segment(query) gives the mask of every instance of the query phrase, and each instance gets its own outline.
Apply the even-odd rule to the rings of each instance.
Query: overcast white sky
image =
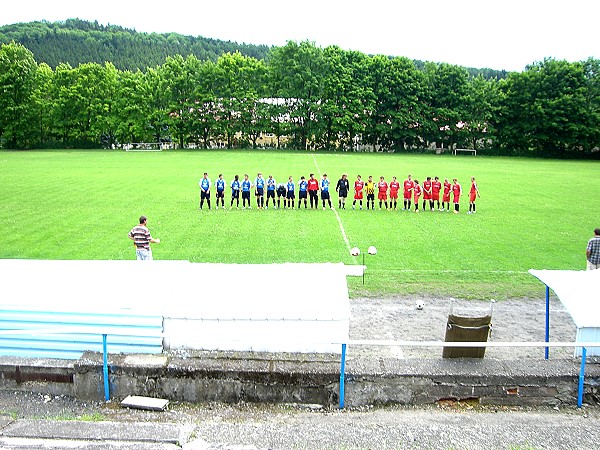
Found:
[[[381,54],[474,67],[522,71],[528,64],[550,57],[578,62],[589,57],[600,58],[600,0],[493,0],[411,0],[372,0],[368,1],[338,0],[171,0],[167,1],[109,0],[10,0],[2,3],[0,10],[0,25],[37,20],[53,21],[77,18],[123,26],[145,32],[169,32],[256,44],[283,46],[288,40],[309,40],[322,47],[333,45],[370,54]]]

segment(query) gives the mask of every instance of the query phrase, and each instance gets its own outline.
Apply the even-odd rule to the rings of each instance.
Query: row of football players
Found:
[[[410,175],[401,185],[394,176],[389,184],[382,175],[377,183],[371,175],[365,182],[359,174],[353,185],[354,196],[352,208],[358,207],[363,210],[363,200],[366,199],[366,208],[375,210],[375,192],[379,203],[379,209],[397,210],[400,187],[403,189],[403,210],[411,211],[413,199],[415,212],[419,212],[419,202],[422,196],[422,209],[425,210],[428,206],[430,210],[450,211],[450,195],[453,195],[454,212],[459,213],[459,201],[463,190],[456,178],[452,184],[445,178],[443,185],[438,177],[429,177],[421,184]],[[319,192],[323,209],[333,209],[330,192],[330,180],[325,173],[318,181],[312,173],[307,180],[303,175],[297,185],[291,175],[286,183],[277,183],[271,174],[265,179],[260,172],[254,180],[250,180],[247,174],[240,180],[237,174],[229,185],[231,189],[231,197],[230,210],[235,204],[238,209],[241,195],[242,208],[251,208],[250,196],[253,189],[258,209],[268,208],[271,199],[273,208],[295,208],[296,190],[298,193],[298,209],[303,204],[307,210],[309,200],[311,209],[319,207]],[[343,174],[336,184],[335,190],[338,196],[338,209],[345,209],[347,197],[350,191],[350,184],[347,174]],[[206,202],[210,210],[210,193],[213,185],[206,172],[199,182],[200,192],[200,210]],[[215,182],[217,208],[221,207],[225,210],[225,192],[227,184],[221,173]],[[469,213],[475,213],[475,199],[480,195],[474,177],[472,177],[469,195]]]

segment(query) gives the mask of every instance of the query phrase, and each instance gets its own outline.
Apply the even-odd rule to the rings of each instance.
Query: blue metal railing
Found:
[[[588,347],[600,347],[600,342],[482,342],[411,341],[369,340],[352,340],[341,344],[339,400],[339,408],[343,409],[345,405],[345,382],[347,349],[349,345],[390,346],[435,347],[545,347],[546,351],[550,347],[567,347],[582,348],[582,353],[578,384],[578,395],[577,406],[582,407],[585,375],[585,369]],[[103,382],[105,402],[110,400],[110,390],[108,364],[108,334],[105,330],[85,328],[78,330],[70,328],[70,333],[98,333],[102,338],[103,370]],[[57,328],[50,329],[28,330],[0,330],[0,336],[15,335],[30,333],[37,335],[48,335],[64,333],[65,329]]]

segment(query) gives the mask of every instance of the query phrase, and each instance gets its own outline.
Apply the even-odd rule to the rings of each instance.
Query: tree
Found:
[[[512,74],[502,86],[503,91],[502,112],[498,125],[501,141],[504,148],[547,155],[561,156],[567,152],[589,150],[597,143],[598,129],[597,112],[594,116],[593,76],[587,78],[584,64],[547,59],[527,67],[524,72]]]
[[[460,125],[462,128],[462,135],[469,148],[480,149],[491,146],[495,136],[495,130],[494,125],[498,111],[498,107],[500,99],[500,94],[498,88],[498,82],[495,80],[487,80],[481,74],[469,81],[468,93],[467,114],[464,120]]]
[[[307,148],[309,138],[314,134],[317,117],[317,104],[321,96],[321,80],[323,76],[322,66],[323,62],[323,51],[314,44],[307,41],[299,43],[290,41],[284,46],[273,49],[268,60],[273,96],[286,99],[288,109],[286,113],[290,122],[290,132],[293,138],[293,144],[301,148]]]
[[[372,107],[369,111],[368,124],[365,131],[365,140],[375,148],[394,150],[416,145],[420,142],[420,136],[425,118],[424,105],[425,99],[424,80],[423,73],[417,69],[411,61],[405,58],[388,58],[384,56],[378,55],[371,58],[368,65],[369,81],[375,99]]]
[[[444,63],[438,64],[428,63],[426,67],[426,74],[429,90],[428,94],[430,111],[430,116],[425,133],[427,141],[433,141],[442,146],[446,145],[449,149],[456,143],[462,141],[464,133],[463,126],[468,117],[467,109],[469,88],[468,83],[468,73],[464,68]]]
[[[53,108],[52,110],[53,114],[54,132],[57,138],[62,140],[64,145],[75,139],[74,130],[77,126],[77,105],[75,99],[74,85],[75,73],[71,66],[67,64],[61,64],[55,69],[53,87],[51,95],[54,100]]]
[[[68,145],[98,146],[102,135],[114,136],[115,124],[111,121],[112,107],[115,95],[117,76],[116,70],[112,64],[108,63],[104,66],[94,63],[85,63],[74,69],[68,65],[62,64],[56,70],[53,97],[55,101],[54,111],[56,124],[57,124],[64,143]]]
[[[92,121],[91,131],[94,140],[100,135],[100,141],[103,146],[107,148],[111,148],[117,144],[116,133],[119,124],[115,113],[117,112],[115,108],[116,98],[118,87],[118,71],[112,63],[107,61],[99,72],[100,76],[98,80],[100,85],[97,92],[96,119]]]
[[[190,138],[196,142],[202,140],[204,148],[208,148],[210,140],[218,137],[217,123],[223,112],[221,104],[218,100],[215,91],[216,64],[210,61],[203,62],[199,70],[198,77],[193,96],[194,100],[194,104],[191,109],[190,114],[191,121],[190,128]]]
[[[261,109],[257,109],[257,103],[264,89],[263,84],[266,71],[263,63],[253,58],[243,56],[240,52],[224,54],[218,59],[215,70],[214,92],[223,109],[223,115],[218,124],[227,141],[227,148],[233,148],[235,137],[237,132],[254,136],[254,142],[256,142],[257,120],[263,120]]]
[[[169,125],[175,138],[179,140],[180,147],[184,147],[185,142],[191,133],[191,120],[193,120],[193,109],[195,106],[195,85],[198,79],[201,62],[195,56],[191,55],[184,59],[180,54],[174,57],[168,57],[161,68],[163,87],[167,96],[168,110],[169,114],[168,119]]]
[[[600,59],[589,58],[583,62],[583,67],[585,79],[585,93],[587,112],[590,121],[589,134],[587,142],[581,142],[585,150],[590,151],[600,148]]]
[[[342,50],[338,47],[332,46],[326,48],[323,53],[323,76],[321,82],[321,94],[317,107],[318,114],[317,141],[323,147],[327,149],[340,147],[346,149],[353,149],[354,138],[365,130],[366,118],[373,106],[373,93],[367,81],[367,58],[358,52],[346,51]]]
[[[145,133],[155,142],[168,141],[171,137],[171,132],[169,128],[170,120],[169,116],[170,110],[169,94],[166,89],[166,82],[164,72],[160,66],[154,69],[149,69],[144,75],[144,79],[141,86],[143,102],[142,103],[142,109],[146,122],[146,128]]]
[[[140,142],[144,141],[147,130],[147,119],[144,108],[145,100],[145,88],[144,90],[145,77],[142,72],[118,71],[115,103],[112,115],[115,121],[115,135],[117,142],[123,143]]]
[[[8,147],[13,148],[24,147],[30,145],[30,126],[31,116],[30,112],[33,108],[33,93],[36,81],[37,65],[31,52],[23,46],[12,42],[12,43],[0,46],[0,138],[5,139]]]
[[[35,87],[32,94],[33,100],[31,113],[34,118],[30,130],[32,138],[32,143],[44,146],[51,137],[53,129],[52,119],[53,113],[52,109],[53,107],[52,88],[54,81],[54,73],[50,67],[44,63],[40,63],[37,69]]]

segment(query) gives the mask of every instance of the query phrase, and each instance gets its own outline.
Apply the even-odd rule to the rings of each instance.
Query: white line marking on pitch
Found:
[[[498,270],[478,270],[456,269],[418,269],[389,269],[390,272],[415,272],[448,273],[485,273],[508,274],[528,274],[527,271]]]
[[[334,207],[333,210],[339,224],[339,227],[342,234],[343,239],[347,247],[348,253],[352,252],[351,251],[351,247],[346,233],[340,217],[336,209]],[[310,156],[312,156],[315,165],[319,174],[319,177],[322,178],[322,175],[314,154]],[[356,257],[353,257],[355,261],[356,261]]]

